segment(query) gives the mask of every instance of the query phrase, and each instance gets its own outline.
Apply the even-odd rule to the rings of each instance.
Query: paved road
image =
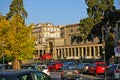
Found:
[[[82,80],[105,80],[104,77],[104,75],[95,76],[93,75],[84,75],[86,74],[82,75]],[[54,80],[61,80],[61,72],[51,72],[50,75]],[[107,80],[116,80],[113,78],[107,78]]]

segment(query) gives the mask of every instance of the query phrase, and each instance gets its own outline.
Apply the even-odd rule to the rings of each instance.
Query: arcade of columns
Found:
[[[82,59],[80,58],[85,59],[94,59],[92,58],[96,59],[100,59],[100,48],[104,47],[103,46],[103,44],[91,44],[89,45],[84,45],[74,46],[70,46],[66,47],[68,46],[62,47],[54,47],[53,50],[53,58],[55,59],[59,59],[57,58],[62,59]]]
[[[59,46],[54,46],[53,49],[53,59],[100,59],[100,50],[103,46],[103,44],[87,44],[85,45],[78,45],[74,46],[76,45],[72,46],[61,46],[63,47]],[[42,53],[46,52],[46,49],[44,48],[40,49],[42,50],[38,50],[38,52],[41,51]]]

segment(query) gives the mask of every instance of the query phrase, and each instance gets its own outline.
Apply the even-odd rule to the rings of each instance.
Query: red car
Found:
[[[93,74],[97,75],[100,74],[104,74],[106,69],[107,68],[108,68],[107,64],[104,62],[95,62],[93,65],[92,63],[90,67],[89,65],[88,72],[89,74]]]
[[[48,66],[48,70],[51,71],[56,71],[60,70],[63,65],[63,63],[58,61],[54,61],[56,62],[51,62]]]

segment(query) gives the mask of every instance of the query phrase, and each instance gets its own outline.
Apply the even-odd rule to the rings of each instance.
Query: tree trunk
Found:
[[[20,60],[18,58],[14,58],[13,65],[13,69],[20,69]]]

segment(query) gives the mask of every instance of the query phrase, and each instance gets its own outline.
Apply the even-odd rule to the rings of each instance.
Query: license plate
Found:
[[[68,72],[68,74],[72,74],[72,72]]]

